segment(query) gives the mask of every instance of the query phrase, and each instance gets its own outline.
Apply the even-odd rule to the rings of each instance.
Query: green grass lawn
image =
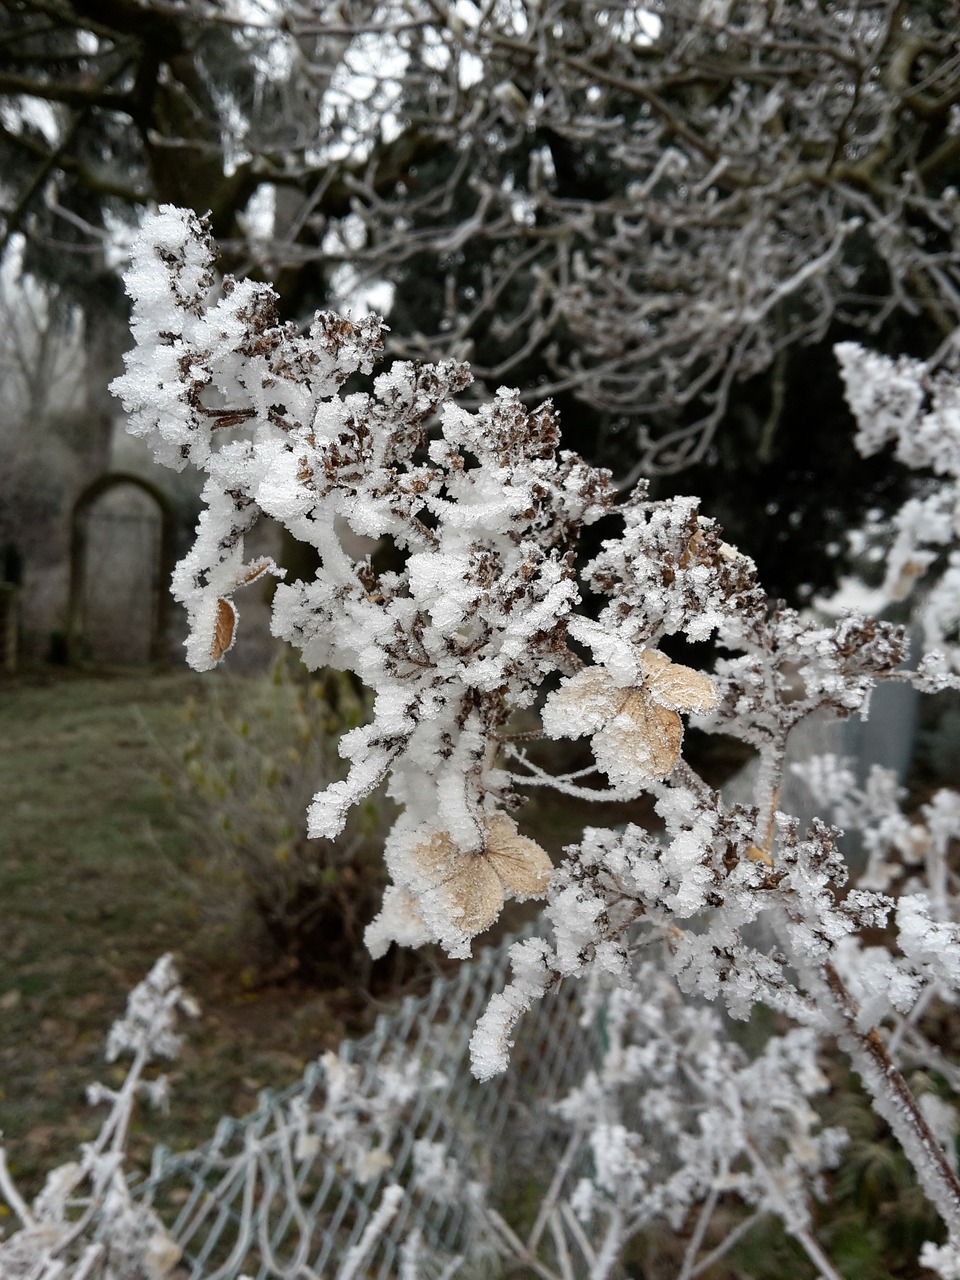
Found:
[[[162,952],[173,952],[187,988],[200,1000],[203,1016],[187,1028],[184,1055],[171,1065],[172,1103],[169,1116],[141,1115],[133,1144],[134,1155],[146,1159],[154,1140],[187,1149],[211,1135],[221,1114],[242,1114],[253,1106],[260,1088],[290,1085],[310,1058],[367,1028],[375,1008],[347,987],[321,991],[293,980],[251,987],[243,938],[219,933],[215,913],[200,905],[205,882],[196,824],[184,819],[168,779],[215,688],[221,703],[243,702],[243,680],[218,671],[207,676],[121,672],[94,677],[65,673],[25,677],[0,684],[0,945],[5,962],[0,982],[0,1125],[14,1172],[34,1191],[51,1165],[72,1156],[77,1141],[93,1135],[99,1114],[85,1105],[85,1087],[94,1078],[114,1082],[122,1078],[123,1065],[103,1062],[103,1046],[110,1023],[122,1011],[127,993]],[[525,828],[556,855],[585,819],[603,820],[607,806],[583,815],[580,802],[545,803],[537,796],[525,812]],[[514,908],[486,942],[522,920]],[[420,990],[431,972],[409,967]]]
[[[141,1116],[134,1151],[144,1157],[155,1139],[184,1149],[206,1139],[222,1113],[242,1113],[254,1105],[259,1088],[291,1084],[306,1062],[362,1023],[341,992],[321,993],[292,985],[250,992],[238,978],[238,955],[226,953],[197,912],[197,852],[162,779],[164,763],[181,749],[187,730],[183,708],[202,686],[197,676],[137,673],[98,678],[27,679],[0,684],[0,946],[4,960],[0,984],[0,1123],[14,1172],[34,1191],[47,1168],[74,1154],[76,1140],[94,1133],[99,1115],[84,1103],[85,1086],[93,1079],[118,1080],[123,1066],[103,1063],[103,1044],[111,1021],[122,1011],[127,993],[162,952],[173,951],[187,987],[199,998],[204,1016],[188,1028],[184,1055],[169,1068],[174,1093],[169,1116]]]

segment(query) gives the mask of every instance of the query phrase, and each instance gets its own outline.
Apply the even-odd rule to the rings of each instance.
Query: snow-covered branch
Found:
[[[175,572],[174,589],[189,615],[188,660],[201,671],[223,660],[235,635],[243,586],[277,566],[244,558],[244,534],[267,515],[318,553],[315,579],[278,586],[273,603],[273,633],[298,646],[307,665],[350,670],[374,692],[372,720],[340,742],[350,773],[316,796],[308,814],[312,833],[335,837],[349,808],[384,780],[401,810],[384,848],[392,882],[367,936],[372,952],[433,939],[459,957],[498,916],[506,897],[543,898],[553,936],[516,944],[513,982],[492,1001],[472,1040],[475,1072],[485,1078],[504,1068],[518,1017],[563,978],[609,975],[631,989],[646,947],[659,948],[663,969],[682,992],[723,1003],[734,1018],[745,1018],[759,1001],[793,1020],[809,1045],[826,1036],[844,1046],[956,1241],[960,1241],[960,1185],[885,1041],[930,998],[953,999],[960,984],[960,935],[953,882],[932,854],[914,891],[896,902],[873,880],[850,888],[836,830],[818,817],[806,830],[780,806],[788,740],[795,726],[815,712],[841,718],[864,713],[880,681],[910,679],[903,628],[851,613],[828,625],[766,601],[750,560],[728,544],[692,498],[650,501],[643,484],[618,505],[608,474],[559,449],[556,414],[549,402],[531,412],[510,389],[471,412],[454,399],[471,379],[466,365],[396,363],[378,374],[382,325],[319,312],[306,334],[276,320],[270,286],[225,277],[217,293],[208,233],[194,216],[166,206],[140,233],[128,279],[136,344],[115,387],[140,433],[168,466],[195,466],[207,475],[196,544]],[[594,762],[617,798],[652,794],[663,830],[587,828],[557,866],[521,828],[524,778],[549,786],[551,772],[534,755],[538,737],[590,739]],[[754,751],[758,763],[751,801],[734,804],[700,778],[683,753],[686,719],[708,732],[735,737]],[[925,820],[936,848],[960,833],[960,806],[940,799]],[[819,1249],[777,1175],[778,1211],[813,1258]],[[708,672],[682,660],[688,643],[716,638],[721,649]],[[872,820],[839,775],[828,801]],[[603,518],[606,536],[585,555],[581,531]],[[753,1137],[743,1150],[758,1171],[773,1167]],[[926,664],[914,678],[923,689],[949,683]],[[890,945],[868,948],[863,939],[881,933]],[[897,830],[892,852],[909,849]]]

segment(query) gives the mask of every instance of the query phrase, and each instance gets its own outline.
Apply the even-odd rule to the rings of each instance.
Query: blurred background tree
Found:
[[[956,330],[960,317],[957,178],[960,174],[960,7],[955,0],[868,0],[849,6],[732,0],[628,0],[583,4],[560,0],[402,0],[396,3],[209,3],[205,0],[19,0],[0,11],[0,188],[3,246],[22,255],[23,269],[85,313],[95,382],[87,418],[91,450],[103,444],[112,414],[103,392],[126,340],[117,272],[128,232],[147,201],[171,201],[210,214],[227,269],[258,272],[276,282],[284,315],[300,321],[320,305],[372,305],[387,312],[396,355],[470,357],[480,398],[505,381],[535,400],[552,394],[562,409],[564,441],[628,482],[642,472],[656,476],[656,495],[694,490],[758,564],[769,589],[797,603],[835,583],[849,528],[904,497],[884,460],[857,460],[830,347],[857,332],[881,349],[927,356]]]

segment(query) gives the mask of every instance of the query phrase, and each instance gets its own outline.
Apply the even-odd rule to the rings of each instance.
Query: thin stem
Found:
[[[797,1215],[780,1191],[775,1173],[771,1170],[748,1135],[746,1142],[754,1166],[762,1172],[765,1186],[772,1203],[776,1204],[779,1215],[786,1229],[798,1242],[819,1270],[821,1280],[844,1280],[807,1227],[797,1219]]]
[[[561,793],[575,798],[593,801],[619,801],[636,799],[635,792],[619,792],[614,788],[595,789],[575,786],[567,779],[596,773],[597,769],[595,765],[570,775],[556,776],[549,774],[531,762],[522,750],[510,749],[511,756],[530,771],[530,777],[514,776],[514,780],[517,785],[549,787]]]
[[[543,1280],[565,1280],[534,1257],[529,1255],[523,1243],[496,1210],[488,1206],[485,1210],[485,1217],[489,1225],[493,1227],[501,1236],[503,1242],[512,1253],[514,1257],[536,1273]]]
[[[0,1147],[0,1190],[9,1207],[13,1210],[25,1228],[33,1228],[36,1224],[31,1212],[17,1190],[14,1184],[8,1168],[5,1148]]]
[[[916,1172],[921,1185],[943,1220],[952,1238],[960,1237],[960,1182],[930,1128],[905,1079],[891,1059],[878,1028],[863,1032],[858,1025],[858,1008],[833,965],[828,963],[822,972],[835,1006],[843,1019],[845,1031],[843,1039],[864,1084],[873,1097],[878,1113],[887,1121]]]
[[[87,1246],[72,1273],[72,1280],[85,1280],[94,1273],[94,1268],[98,1266],[104,1259],[106,1252],[105,1246],[100,1241]]]
[[[611,1211],[603,1243],[590,1270],[590,1280],[606,1280],[618,1260],[624,1241],[624,1216],[619,1206],[614,1206]]]
[[[685,1251],[683,1264],[678,1280],[690,1280],[694,1273],[693,1268],[716,1204],[719,1194],[718,1187],[715,1182],[698,1215],[696,1224]]]
[[[542,1200],[536,1220],[527,1242],[527,1248],[531,1253],[536,1250],[571,1164],[582,1143],[582,1135],[579,1130],[575,1130],[568,1142],[561,1159],[558,1163],[548,1190]]]
[[[563,1280],[576,1280],[576,1275],[563,1226],[563,1221],[555,1205],[548,1218],[549,1225]]]
[[[705,1271],[711,1268],[745,1235],[750,1231],[763,1214],[757,1211],[741,1222],[729,1232],[725,1239],[700,1261],[690,1272],[690,1280],[694,1280]]]
[[[568,1202],[560,1202],[559,1209],[565,1225],[570,1234],[580,1249],[586,1263],[592,1267],[596,1261],[596,1254],[584,1230]]]

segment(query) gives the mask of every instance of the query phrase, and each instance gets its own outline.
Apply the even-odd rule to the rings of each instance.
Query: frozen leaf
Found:
[[[623,690],[617,689],[604,667],[589,667],[564,682],[559,690],[548,699],[543,711],[543,727],[554,737],[574,737],[598,731],[605,723],[616,715],[622,703]]]
[[[505,889],[521,897],[539,896],[545,892],[553,868],[548,856],[535,842],[519,835],[513,822],[503,814],[495,814],[484,820],[485,844],[481,853],[463,852],[445,832],[435,833],[413,850],[414,861],[430,886],[440,890],[450,909],[451,921],[469,938],[485,930],[497,919],[504,904]]]
[[[504,903],[503,886],[491,862],[482,854],[465,854],[457,872],[446,882],[446,889],[452,906],[454,923],[468,936],[473,936],[487,929],[498,918]]]
[[[235,639],[237,619],[237,612],[231,601],[221,597],[217,602],[215,625],[213,639],[211,644],[210,655],[214,662],[218,662],[232,646]]]
[[[661,706],[678,711],[704,713],[713,709],[717,701],[716,689],[710,679],[701,673],[683,665],[671,662],[665,655],[656,650],[646,649],[640,659],[643,676],[643,690],[648,698]]]
[[[495,869],[483,853],[465,854],[457,847],[446,833],[436,833],[414,849],[414,860],[432,887],[441,888],[457,927],[469,937],[481,932],[496,920],[504,902],[503,887]]]
[[[487,835],[486,854],[504,885],[519,896],[529,897],[542,895],[546,889],[554,867],[545,851],[534,841],[518,834],[516,826],[506,815],[498,813],[491,816],[485,824]]]
[[[613,782],[628,785],[637,779],[656,779],[666,777],[672,770],[679,756],[683,732],[682,723],[677,712],[648,700],[643,691],[627,692],[618,715],[595,736],[593,746],[597,762]]]
[[[263,556],[245,566],[238,585],[247,585],[259,580],[263,575],[270,572],[283,577],[283,571],[279,570],[272,558]]]
[[[619,688],[604,666],[590,667],[568,680],[545,704],[542,717],[545,730],[554,737],[592,734],[595,760],[616,786],[632,789],[638,781],[664,778],[672,771],[679,756],[683,730],[678,711],[707,712],[716,705],[716,691],[708,676],[672,661],[657,650],[644,649],[639,658],[641,681],[637,687]]]

